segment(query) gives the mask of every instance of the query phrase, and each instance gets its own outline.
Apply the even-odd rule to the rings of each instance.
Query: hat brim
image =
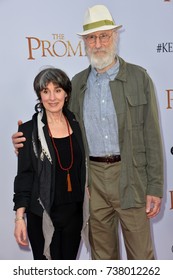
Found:
[[[105,25],[107,26],[103,26],[88,30],[85,31],[80,33],[77,33],[77,35],[82,36],[88,35],[88,34],[99,31],[103,31],[115,29],[118,29],[122,27],[122,25]]]

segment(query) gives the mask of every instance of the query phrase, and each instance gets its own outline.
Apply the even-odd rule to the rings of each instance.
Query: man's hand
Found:
[[[18,149],[23,147],[23,143],[24,141],[25,143],[26,139],[27,138],[23,137],[23,133],[21,132],[17,132],[13,134],[12,137],[12,142],[15,149],[15,152],[17,156],[18,154]],[[20,119],[18,122],[18,126],[22,124],[22,122]]]
[[[156,216],[160,211],[161,205],[161,198],[153,196],[147,195],[146,200],[146,210],[147,216],[148,218],[152,218]]]

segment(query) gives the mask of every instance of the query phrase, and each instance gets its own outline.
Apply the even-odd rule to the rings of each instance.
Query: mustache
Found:
[[[99,52],[103,52],[108,53],[108,52],[107,48],[101,48],[99,49],[93,49],[92,52],[94,54]]]

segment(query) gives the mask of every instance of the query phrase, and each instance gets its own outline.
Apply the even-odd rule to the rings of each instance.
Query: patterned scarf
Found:
[[[33,149],[38,161],[38,170],[39,186],[40,194],[39,201],[43,208],[42,228],[45,241],[43,254],[45,255],[47,259],[51,259],[50,250],[50,246],[52,239],[54,231],[54,227],[52,222],[50,218],[50,196],[51,192],[52,172],[52,160],[47,143],[44,132],[43,130],[44,130],[45,125],[42,121],[43,116],[44,112],[42,111],[33,116],[33,132],[32,137]]]

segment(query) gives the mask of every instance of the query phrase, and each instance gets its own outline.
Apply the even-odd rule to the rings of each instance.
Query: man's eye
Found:
[[[102,38],[106,38],[107,36],[107,34],[101,34],[100,37]]]

